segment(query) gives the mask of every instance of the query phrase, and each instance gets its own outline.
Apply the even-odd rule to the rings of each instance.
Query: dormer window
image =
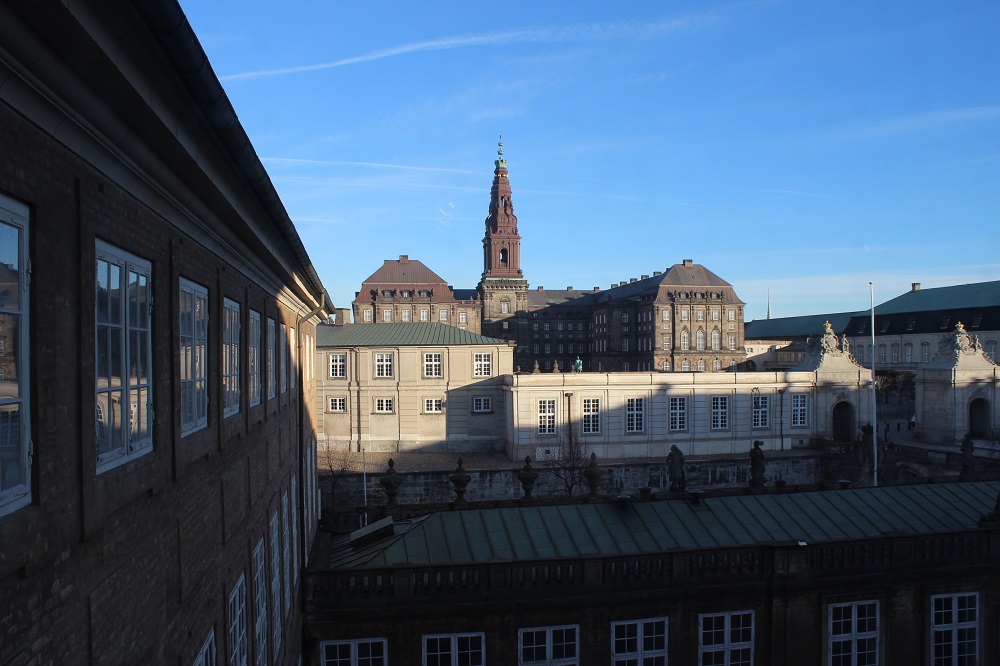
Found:
[[[392,296],[392,290],[385,289],[387,290],[382,290],[382,296],[387,298]]]
[[[942,330],[947,329],[950,321],[950,317],[943,317],[941,322],[941,326],[940,327]]]
[[[909,319],[907,323],[906,331],[911,331],[914,329],[916,320],[914,319]]]
[[[972,329],[980,326],[982,321],[982,315],[976,314],[978,315],[974,315],[972,324],[971,325]]]
[[[418,295],[422,298],[427,298],[431,296],[430,291],[426,290],[419,290]]]
[[[409,298],[412,296],[412,292],[409,290],[402,290],[400,294],[402,298]]]
[[[886,333],[889,329],[891,321],[884,321],[882,324],[881,331],[882,333]]]

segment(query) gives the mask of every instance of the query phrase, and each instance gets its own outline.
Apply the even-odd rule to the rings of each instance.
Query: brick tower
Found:
[[[485,221],[486,230],[483,241],[484,257],[484,269],[479,287],[483,310],[483,334],[508,339],[515,335],[514,316],[518,312],[524,313],[527,309],[527,296],[528,282],[524,279],[520,264],[520,241],[517,219],[514,213],[506,161],[503,156],[502,137],[499,145],[492,186],[489,213]]]

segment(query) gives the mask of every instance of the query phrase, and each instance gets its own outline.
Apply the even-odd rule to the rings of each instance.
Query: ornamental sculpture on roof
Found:
[[[948,356],[953,354],[957,356],[970,356],[982,354],[982,347],[977,337],[974,338],[968,334],[961,322],[958,322],[954,330],[950,333],[944,334],[939,342],[938,351],[938,356]]]

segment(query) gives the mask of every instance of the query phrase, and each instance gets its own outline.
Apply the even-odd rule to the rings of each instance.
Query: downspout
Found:
[[[317,315],[326,307],[326,293],[323,289],[318,307],[296,320],[296,344],[298,365],[295,369],[298,378],[297,389],[298,394],[297,427],[297,434],[296,438],[298,451],[297,463],[299,483],[295,491],[301,496],[292,499],[298,502],[299,512],[294,518],[299,524],[298,537],[301,556],[305,559],[309,551],[307,547],[307,527],[304,520],[306,477],[306,471],[303,464],[305,455],[303,437],[305,413],[304,402],[305,386],[303,366],[306,362],[312,363],[315,359],[307,359],[303,353],[301,341],[303,337],[301,327],[305,321]],[[300,609],[304,603],[304,595],[300,593]],[[305,564],[301,562],[302,569],[305,570]]]

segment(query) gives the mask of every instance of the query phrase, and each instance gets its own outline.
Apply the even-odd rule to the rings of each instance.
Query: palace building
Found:
[[[743,304],[731,285],[710,270],[687,259],[666,269],[615,284],[606,289],[530,289],[521,264],[521,237],[514,209],[509,175],[501,141],[495,168],[483,243],[483,274],[475,289],[455,289],[423,263],[405,256],[386,262],[363,283],[352,304],[355,323],[441,322],[483,335],[515,342],[514,365],[518,371],[570,371],[579,358],[583,370],[613,372],[715,372],[735,370],[746,358],[743,340]]]

